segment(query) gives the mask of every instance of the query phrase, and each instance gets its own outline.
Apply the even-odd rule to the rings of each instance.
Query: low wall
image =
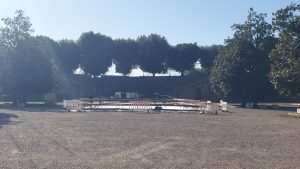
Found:
[[[137,77],[109,76],[103,76],[100,78],[90,78],[89,76],[79,75],[65,75],[64,77],[60,77],[60,83],[57,92],[60,99],[69,98],[90,97],[91,95],[94,97],[108,97],[113,96],[115,92],[137,92],[141,94],[145,97],[152,97],[154,93],[169,95],[180,98],[203,99],[211,99],[217,97],[210,91],[209,83],[207,75],[199,73],[199,74],[187,76],[163,76],[153,77],[149,76]]]

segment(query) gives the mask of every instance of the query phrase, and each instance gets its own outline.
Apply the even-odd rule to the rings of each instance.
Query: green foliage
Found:
[[[33,31],[30,21],[28,17],[23,16],[23,11],[20,10],[16,11],[17,16],[13,18],[5,18],[1,20],[7,25],[3,28],[0,28],[0,34],[1,38],[0,45],[1,52],[0,57],[0,62],[1,66],[0,71],[0,85],[5,93],[11,95],[14,99],[16,101],[26,102],[26,96],[30,94],[42,94],[47,92],[51,90],[54,84],[52,73],[52,65],[46,53],[46,49],[42,46],[39,40],[30,36]]]
[[[138,45],[139,43],[138,64],[139,66],[143,71],[152,73],[154,77],[156,73],[163,73],[167,71],[166,63],[166,58],[170,55],[171,51],[171,47],[168,42],[165,38],[159,35],[155,34],[152,34],[148,36],[141,36],[137,39]]]
[[[54,70],[55,68],[55,72],[59,72],[61,70],[61,66],[59,56],[59,51],[60,51],[58,43],[52,39],[46,36],[36,36],[36,41],[37,39],[44,50],[45,48],[45,51],[43,51],[47,54],[45,54],[51,62],[53,65]]]
[[[81,65],[86,73],[91,75],[94,76],[98,76],[107,72],[108,68],[111,66],[113,57],[114,45],[113,41],[111,38],[104,35],[99,34],[99,33],[95,34],[92,32],[88,32],[82,34],[78,41],[81,53]]]
[[[1,20],[4,22],[5,26],[5,27],[0,28],[0,42],[1,46],[6,47],[16,47],[19,41],[27,38],[31,36],[29,35],[35,31],[31,28],[32,25],[29,17],[24,16],[24,11],[20,10],[17,10],[15,13],[17,16],[13,18],[2,18]]]
[[[229,95],[246,97],[248,94],[254,92],[248,90],[256,90],[253,85],[253,83],[256,83],[255,79],[257,76],[257,69],[254,67],[257,60],[258,59],[254,58],[257,54],[255,49],[253,45],[247,41],[242,39],[236,39],[228,41],[225,47],[220,53],[216,59],[214,66],[211,73],[211,80],[212,86],[215,92],[220,95],[225,97]]]
[[[172,55],[170,55],[167,59],[167,64],[168,68],[170,68],[181,73],[182,76],[185,70],[186,71],[194,68],[195,61],[196,62],[199,58],[199,48],[196,43],[192,44],[180,44],[176,45],[173,49]]]
[[[131,70],[137,66],[137,58],[138,46],[136,42],[134,40],[130,39],[125,40],[123,39],[119,39],[114,41],[115,45],[114,62],[116,66],[116,72],[121,73],[125,76],[131,73]]]
[[[79,67],[80,61],[80,51],[79,47],[77,43],[71,40],[67,40],[65,39],[57,42],[50,38],[45,36],[37,36],[36,38],[38,39],[43,46],[49,58],[57,68],[59,72],[65,72],[63,73],[73,74],[73,71]]]
[[[62,40],[58,42],[58,63],[59,63],[62,70],[66,73],[72,74],[74,70],[78,68],[80,63],[80,50],[78,44],[71,40]]]
[[[212,45],[210,46],[201,47],[200,50],[200,61],[202,69],[206,70],[206,71],[210,72],[211,69],[213,65],[213,62],[218,54],[219,54],[219,52],[222,48],[222,46],[220,45]]]
[[[193,68],[196,61],[200,60],[202,71],[210,74],[210,79],[213,91],[223,97],[230,96],[237,96],[254,102],[271,90],[269,79],[280,94],[291,96],[300,96],[300,4],[292,4],[275,12],[272,22],[273,26],[265,20],[266,14],[256,13],[251,7],[246,21],[241,24],[235,24],[231,27],[235,32],[233,38],[225,40],[225,46],[217,45],[199,47],[195,44],[182,43],[172,47],[164,37],[156,34],[138,37],[136,41],[131,39],[118,39],[114,41],[109,37],[98,33],[91,32],[83,33],[77,42],[70,40],[62,40],[57,42],[45,36],[32,37],[31,35],[34,31],[31,27],[30,18],[25,16],[23,10],[17,10],[15,18],[2,18],[5,26],[0,29],[0,87],[5,92],[16,97],[23,97],[29,94],[42,94],[52,89],[54,82],[53,73],[57,72],[72,73],[80,65],[86,74],[96,77],[107,72],[113,61],[116,66],[116,71],[127,76],[133,68],[140,67],[143,71],[152,73],[154,77],[156,73],[165,73],[169,68],[182,73]],[[274,30],[278,34],[278,38],[273,37]]]
[[[224,97],[229,96],[236,96],[240,97],[244,100],[250,100],[256,103],[257,99],[265,94],[269,86],[268,83],[268,75],[270,68],[270,64],[268,56],[271,44],[271,40],[273,36],[270,25],[265,20],[266,14],[258,14],[251,9],[250,9],[248,17],[244,24],[236,24],[232,27],[235,31],[234,37],[227,40],[225,46],[215,60],[210,79],[214,92]]]
[[[28,38],[23,40],[19,40],[18,44],[14,50],[8,50],[3,54],[1,59],[5,64],[1,71],[2,76],[1,82],[3,88],[5,92],[11,95],[16,99],[25,99],[27,95],[32,94],[42,94],[50,91],[54,85],[54,79],[52,75],[52,64],[46,56],[43,48],[39,42],[34,38]]]
[[[273,23],[274,28],[279,34],[279,39],[275,49],[271,52],[270,56],[272,64],[271,76],[273,85],[278,90],[280,94],[291,96],[300,96],[300,14],[299,16],[300,8],[300,4],[292,4],[284,8],[279,10],[274,14]]]

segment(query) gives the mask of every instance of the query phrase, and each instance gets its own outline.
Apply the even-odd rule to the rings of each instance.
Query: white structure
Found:
[[[122,92],[115,92],[115,93],[114,97],[119,99],[122,98]]]
[[[222,111],[227,112],[227,102],[225,102],[222,100],[220,100],[220,106]]]
[[[63,100],[63,107],[67,109],[67,111],[75,111],[79,112],[77,111],[82,111],[83,109],[82,102],[81,104],[80,100]]]

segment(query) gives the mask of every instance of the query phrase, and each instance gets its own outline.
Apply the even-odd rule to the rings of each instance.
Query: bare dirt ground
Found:
[[[166,168],[178,169],[193,168],[248,168],[252,169],[269,168],[300,168],[300,119],[281,116],[287,113],[283,111],[244,109],[232,109],[230,113],[222,113],[218,115],[189,114],[177,113],[164,113],[156,114],[121,112],[96,112],[72,113],[51,111],[25,111],[0,109],[0,168],[24,169],[39,168],[115,168],[119,169]]]

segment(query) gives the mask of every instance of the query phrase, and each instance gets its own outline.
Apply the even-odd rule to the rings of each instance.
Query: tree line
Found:
[[[23,10],[17,10],[14,18],[1,18],[5,26],[0,28],[0,88],[2,92],[11,96],[15,102],[26,102],[26,96],[30,94],[42,94],[55,89],[57,82],[57,75],[61,73],[73,74],[74,70],[79,67],[84,70],[85,74],[95,78],[106,73],[113,62],[116,66],[116,72],[121,73],[125,76],[129,74],[131,70],[138,67],[145,72],[150,72],[154,76],[158,73],[164,73],[169,69],[177,71],[182,75],[186,72],[194,68],[194,64],[200,60],[202,64],[203,69],[208,70],[210,69],[215,56],[216,56],[221,45],[216,45],[200,47],[195,43],[184,43],[173,46],[169,44],[166,38],[157,34],[152,34],[147,36],[143,35],[135,39],[116,39],[114,40],[110,37],[99,33],[89,32],[83,33],[77,41],[71,40],[62,40],[56,41],[46,36],[32,36],[33,31],[29,16],[25,17]]]
[[[143,35],[136,39],[116,39],[114,40],[108,36],[90,31],[83,33],[77,41],[71,40],[63,40],[57,41],[45,36],[38,36],[34,37],[43,46],[45,46],[44,50],[48,52],[48,56],[61,72],[72,74],[79,66],[86,73],[84,74],[94,77],[98,77],[106,73],[112,64],[116,64],[116,72],[124,75],[125,76],[131,73],[131,70],[138,67],[144,72],[148,72],[155,76],[155,74],[166,73],[169,69],[180,72],[182,76],[186,72],[193,69],[196,62],[200,60],[203,69],[208,70],[212,67],[212,63],[222,45],[216,45],[200,47],[195,43],[184,43],[173,46],[169,44],[166,38],[157,34],[151,34],[147,36]]]
[[[125,76],[131,73],[131,70],[138,67],[145,72],[148,72],[155,76],[155,74],[164,73],[169,69],[177,71],[182,75],[186,72],[194,68],[194,64],[199,60],[204,63],[203,68],[210,69],[212,65],[212,60],[217,54],[220,46],[216,45],[201,48],[195,43],[184,43],[174,46],[170,45],[165,37],[155,34],[151,34],[147,36],[143,35],[135,39],[116,39],[114,40],[110,37],[99,33],[95,33],[91,31],[82,34],[76,42],[67,40],[56,42],[52,40],[48,39],[51,43],[54,50],[55,48],[55,55],[59,57],[58,59],[63,62],[62,68],[67,73],[71,73],[79,66],[84,70],[85,74],[95,77],[105,74],[110,66],[114,63],[116,66],[116,72],[124,75]],[[64,53],[59,53],[61,49]],[[71,65],[69,60],[73,60]]]
[[[26,102],[26,96],[30,94],[41,94],[55,90],[57,82],[57,75],[61,73],[71,73],[79,67],[83,69],[86,75],[97,78],[107,72],[108,68],[114,63],[117,71],[125,76],[129,74],[133,68],[138,67],[142,70],[154,74],[163,73],[170,69],[180,72],[182,74],[194,68],[195,61],[200,61],[203,72],[209,75],[212,90],[221,97],[240,97],[244,107],[247,102],[251,102],[256,106],[258,101],[274,89],[280,94],[290,96],[300,96],[300,90],[300,4],[293,4],[278,10],[273,15],[272,24],[266,21],[267,14],[257,12],[250,8],[248,16],[244,23],[232,25],[234,32],[233,37],[225,39],[224,45],[199,46],[195,43],[184,43],[173,46],[169,44],[166,38],[160,35],[152,34],[147,36],[143,35],[135,39],[115,39],[99,33],[89,32],[83,33],[77,41],[69,40],[56,41],[46,36],[32,36],[33,30],[29,17],[24,16],[23,10],[17,10],[15,18],[2,18],[5,26],[0,28],[0,85],[2,92],[8,94],[13,98],[15,103],[19,101]]]

